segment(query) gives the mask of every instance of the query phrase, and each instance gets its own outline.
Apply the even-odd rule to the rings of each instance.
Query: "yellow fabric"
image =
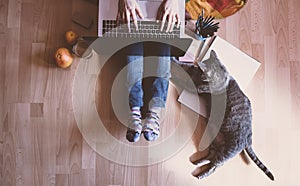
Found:
[[[245,0],[230,0],[230,3],[220,12],[213,8],[207,1],[208,0],[188,0],[190,1],[186,2],[186,10],[192,19],[197,19],[200,14],[201,14],[202,10],[203,8],[204,10],[205,14],[205,18],[207,16],[212,16],[218,18],[223,18],[231,15],[235,13],[245,5]],[[216,0],[215,3],[218,3],[218,1]]]
[[[237,2],[233,2],[233,0],[221,13],[221,14],[223,17],[227,17],[235,13],[243,7],[244,7],[245,3],[244,1],[240,0],[234,0]]]

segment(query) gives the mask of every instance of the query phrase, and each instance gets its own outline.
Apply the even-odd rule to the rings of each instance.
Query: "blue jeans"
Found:
[[[154,79],[151,89],[148,91],[151,91],[151,100],[148,107],[165,107],[167,96],[169,84],[170,72],[170,64],[171,60],[170,55],[170,48],[167,44],[153,43],[147,43],[149,44],[141,43],[137,43],[127,47],[130,53],[127,57],[127,86],[129,93],[129,104],[130,108],[135,107],[143,107],[143,92],[142,81],[143,77],[148,77],[152,76]],[[151,53],[152,51],[156,51],[158,52]]]

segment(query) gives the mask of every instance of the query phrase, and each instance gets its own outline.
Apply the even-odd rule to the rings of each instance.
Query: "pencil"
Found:
[[[216,38],[216,35],[213,35],[205,47],[203,51],[200,55],[196,60],[196,64],[197,63],[201,62],[209,49]]]
[[[199,46],[197,51],[196,52],[194,60],[194,63],[197,63],[197,59],[199,58],[200,54],[206,40],[205,38],[201,38],[201,40],[200,38],[201,42]]]

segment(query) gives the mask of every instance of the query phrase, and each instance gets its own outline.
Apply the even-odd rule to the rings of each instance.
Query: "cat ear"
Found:
[[[198,65],[203,72],[205,72],[207,68],[207,66],[202,62],[198,62]]]
[[[210,54],[210,58],[215,59],[217,59],[218,58],[216,52],[213,50],[211,50]]]

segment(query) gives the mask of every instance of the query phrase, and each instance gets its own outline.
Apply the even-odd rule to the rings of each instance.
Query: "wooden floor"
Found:
[[[100,147],[94,151],[84,138],[75,121],[72,100],[72,88],[74,75],[79,63],[77,58],[71,68],[64,70],[54,66],[53,54],[58,47],[68,46],[64,40],[65,31],[72,29],[80,34],[93,35],[97,34],[97,6],[84,0],[0,0],[0,7],[0,186],[38,186],[42,185],[99,186],[117,185],[132,186],[161,186],[222,185],[241,186],[265,185],[292,186],[299,185],[298,174],[300,147],[300,34],[300,0],[250,0],[246,7],[236,14],[221,21],[221,28],[218,34],[253,57],[259,60],[262,64],[246,93],[252,101],[254,118],[253,125],[254,148],[259,156],[275,175],[275,183],[270,182],[255,165],[246,166],[238,156],[228,162],[211,176],[203,180],[198,180],[190,175],[195,168],[189,161],[189,157],[195,150],[203,129],[201,125],[203,118],[199,118],[199,125],[191,139],[183,149],[170,158],[162,162],[147,166],[132,166],[117,163],[97,154]],[[105,127],[115,138],[129,147],[142,146],[150,148],[151,145],[143,140],[135,144],[128,144],[124,138],[126,130],[117,120],[105,96],[109,96],[111,90],[102,87],[108,86],[112,76],[97,77],[96,100],[99,115],[105,118]],[[158,144],[175,131],[179,118],[178,113],[188,110],[176,102],[178,94],[175,87],[171,85],[168,100],[167,113],[162,130],[161,140],[152,144]],[[71,15],[78,11],[84,12],[94,18],[94,25],[89,31],[71,22]],[[122,152],[121,157],[130,159],[127,152]],[[111,146],[112,154],[121,152]],[[147,152],[143,158],[150,157],[151,152]],[[189,118],[184,112],[183,117]]]

